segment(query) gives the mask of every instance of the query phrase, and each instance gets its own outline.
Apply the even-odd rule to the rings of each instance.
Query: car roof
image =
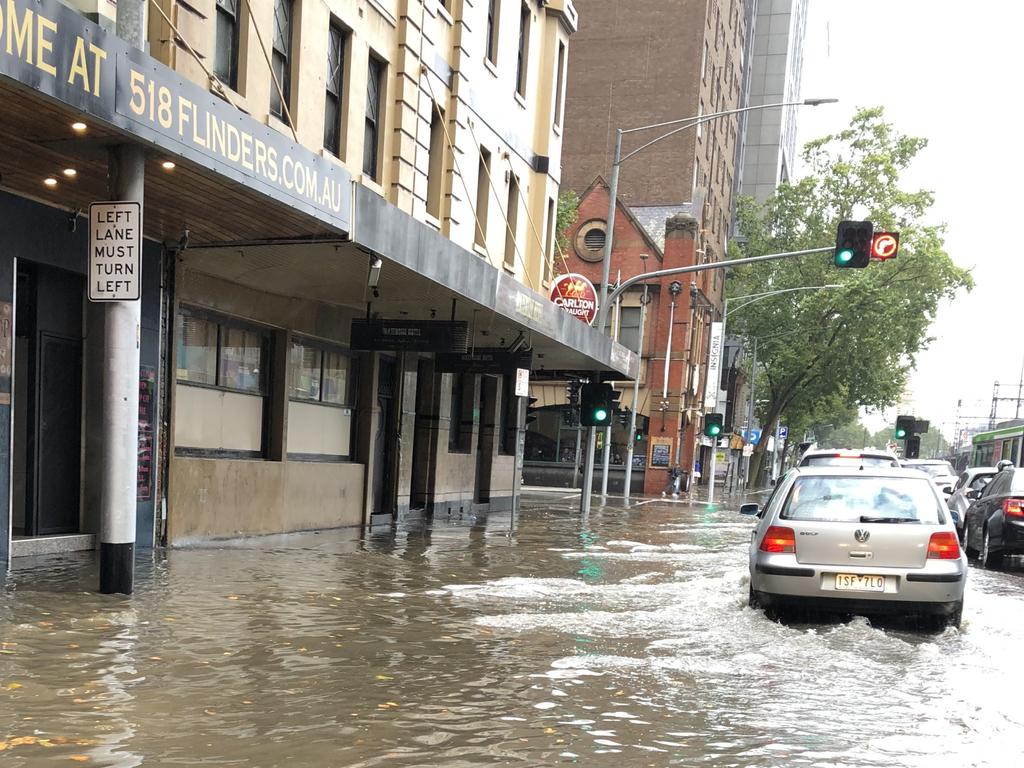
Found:
[[[972,475],[986,473],[998,473],[999,470],[993,466],[980,466],[978,467],[970,467],[965,470],[963,470]]]
[[[908,459],[904,460],[904,464],[917,466],[922,465],[949,464],[951,463],[947,460],[943,459]]]
[[[839,466],[817,467],[811,466],[794,468],[793,472],[798,476],[819,477],[876,477],[895,478],[928,479],[926,474],[916,470],[899,467],[887,467],[871,466],[862,469],[852,465],[850,466]]]

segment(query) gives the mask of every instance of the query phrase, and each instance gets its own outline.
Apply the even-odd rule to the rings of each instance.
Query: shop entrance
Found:
[[[13,470],[12,498],[13,533],[16,538],[75,533],[80,531],[82,399],[82,342],[84,277],[68,271],[22,261],[18,263],[15,327]]]

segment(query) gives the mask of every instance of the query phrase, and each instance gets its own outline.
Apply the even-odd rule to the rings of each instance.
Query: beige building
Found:
[[[102,313],[84,299],[88,227],[76,225],[92,201],[107,199],[108,146],[136,143],[146,150],[140,388],[139,546],[254,533],[385,522],[410,514],[484,512],[514,505],[522,453],[523,402],[516,392],[516,369],[602,372],[619,379],[637,371],[637,357],[547,301],[560,177],[563,111],[569,43],[578,21],[571,0],[196,0],[148,4],[148,51],[135,51],[113,34],[114,3],[96,0],[9,0],[4,31],[39,30],[0,48],[0,93],[7,117],[0,129],[0,217],[9,227],[7,255],[0,257],[0,312],[6,300],[19,328],[5,353],[14,359],[11,402],[0,397],[0,427],[11,429],[15,472],[0,472],[0,499],[14,482],[15,501],[0,513],[0,558],[47,550],[42,534],[77,537],[62,547],[88,546],[97,528],[97,395],[103,374]],[[40,419],[57,400],[83,403],[81,412],[61,411],[61,421]],[[43,348],[58,332],[62,346]],[[9,462],[0,439],[0,468]]]

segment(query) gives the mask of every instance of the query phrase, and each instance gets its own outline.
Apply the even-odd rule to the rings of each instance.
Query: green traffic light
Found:
[[[596,421],[600,422],[604,422],[608,417],[608,411],[602,408],[600,408],[595,411],[594,415]]]
[[[844,265],[850,262],[854,256],[854,251],[848,248],[844,248],[836,252],[835,259],[836,263],[840,265]]]
[[[708,429],[709,436],[717,436],[721,433],[721,428],[716,424],[711,424]]]
[[[906,436],[906,430],[902,429],[897,429],[895,433],[896,440],[897,439],[904,439]]]

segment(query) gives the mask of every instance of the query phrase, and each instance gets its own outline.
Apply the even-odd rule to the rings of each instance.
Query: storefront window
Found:
[[[323,376],[322,401],[337,404],[346,404],[350,402],[348,392],[351,360],[348,356],[336,351],[326,351],[323,357]]]
[[[293,342],[290,349],[290,361],[289,361],[291,380],[289,396],[292,398],[318,401],[320,397],[321,385],[322,351],[317,348]]]
[[[260,393],[264,392],[264,371],[262,363],[264,347],[263,335],[255,331],[225,326],[222,331],[221,366],[221,385],[228,388],[247,392]]]
[[[177,358],[177,378],[182,381],[213,385],[216,385],[217,365],[218,325],[201,317],[179,314],[177,326],[178,349]]]

